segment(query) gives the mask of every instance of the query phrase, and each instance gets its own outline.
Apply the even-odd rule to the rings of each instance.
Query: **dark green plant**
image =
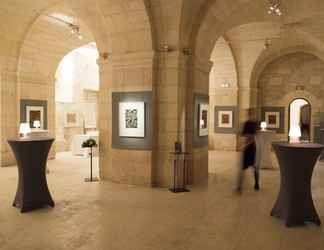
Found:
[[[88,139],[82,143],[82,148],[89,147],[95,147],[97,146],[97,142],[93,139],[91,138],[89,139]]]

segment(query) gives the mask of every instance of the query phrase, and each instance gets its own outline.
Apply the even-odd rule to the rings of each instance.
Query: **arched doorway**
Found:
[[[55,117],[56,122],[55,126],[56,148],[56,152],[72,152],[72,155],[83,155],[85,150],[81,147],[81,143],[90,136],[98,137],[98,124],[97,113],[99,90],[99,68],[97,62],[98,56],[98,51],[95,43],[91,43],[70,51],[61,61],[55,75],[55,97],[56,113]]]
[[[311,125],[311,106],[309,102],[306,99],[302,98],[297,98],[293,100],[292,100],[289,105],[289,132],[292,127],[300,127],[301,133],[301,140],[304,141],[309,141],[311,137],[311,129],[310,131]]]

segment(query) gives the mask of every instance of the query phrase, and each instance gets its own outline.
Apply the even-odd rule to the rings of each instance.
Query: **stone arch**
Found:
[[[214,133],[215,120],[214,107],[217,106],[238,106],[238,75],[236,61],[232,48],[225,37],[221,37],[217,41],[212,53],[210,60],[214,63],[210,73],[209,86],[209,110],[210,114],[209,139],[209,150],[234,151],[236,150],[236,135],[232,134]]]
[[[55,73],[60,62],[64,56],[74,49],[95,41],[92,33],[86,25],[67,4],[61,4],[47,8],[45,12],[39,14],[30,27],[21,46],[19,55],[17,75],[18,97],[19,103],[21,99],[42,100],[46,100],[48,109],[48,129],[51,134],[55,135]],[[69,30],[65,24],[47,16],[54,13],[58,13],[63,16],[72,17],[79,26],[83,36],[83,40],[79,40],[76,36],[70,34]],[[55,147],[52,147],[50,157],[55,157]],[[20,108],[18,104],[18,113],[20,115]],[[17,122],[20,122],[18,117]]]
[[[314,130],[316,125],[317,127],[319,123],[318,116],[318,112],[320,111],[321,107],[321,102],[319,98],[318,98],[308,91],[304,91],[300,90],[299,91],[295,91],[284,96],[280,102],[279,101],[279,106],[285,107],[285,118],[286,116],[285,123],[285,129],[286,133],[285,134],[285,139],[286,139],[288,135],[289,121],[288,117],[289,115],[289,104],[295,99],[302,98],[307,100],[311,106],[311,116],[310,120],[311,128],[310,135],[311,133],[311,140],[314,140]]]
[[[288,133],[288,106],[293,99],[302,98],[308,100],[312,107],[311,124],[311,139],[314,139],[314,129],[320,122],[319,117],[322,107],[322,102],[321,98],[322,94],[321,85],[324,78],[324,74],[322,72],[324,68],[324,61],[312,53],[308,53],[299,51],[295,51],[295,52],[287,50],[287,54],[283,54],[267,63],[264,67],[257,81],[258,83],[258,107],[283,107],[285,111],[285,133],[277,135],[278,139],[287,139]]]
[[[153,91],[154,43],[151,11],[149,2],[145,0],[124,0],[120,1],[90,0],[61,0],[42,9],[41,14],[33,17],[31,24],[21,42],[21,47],[19,52],[18,73],[18,87],[15,100],[22,98],[47,98],[52,107],[54,102],[54,80],[49,78],[54,76],[54,72],[61,58],[69,51],[82,45],[79,41],[62,44],[56,44],[51,41],[42,45],[38,49],[37,45],[42,42],[41,28],[42,24],[42,14],[57,10],[75,14],[80,24],[85,30],[84,44],[94,40],[98,47],[100,55],[98,62],[100,70],[99,117],[100,139],[100,167],[101,177],[109,179],[117,182],[135,184],[148,185],[152,184],[153,149],[146,151],[136,151],[120,150],[112,148],[111,136],[112,126],[112,114],[106,110],[112,110],[111,96],[113,91],[119,92],[140,91]],[[47,27],[54,34],[48,36],[49,40],[57,35],[63,36],[65,41],[64,33]],[[34,92],[29,87],[38,82],[41,88],[34,87]],[[28,55],[36,54],[34,60],[28,60]],[[33,74],[36,68],[42,74]],[[17,120],[15,118],[13,127],[17,128]],[[136,158],[137,166],[133,165]],[[50,113],[54,113],[53,107]],[[132,157],[128,157],[131,153]]]
[[[257,82],[260,75],[266,67],[269,64],[279,58],[287,55],[292,54],[299,52],[313,55],[313,56],[317,57],[323,61],[324,61],[324,50],[322,51],[314,47],[310,46],[291,46],[293,47],[288,47],[284,49],[278,49],[274,51],[271,51],[271,53],[267,55],[260,55],[255,64],[251,75],[251,82],[250,84],[252,88],[257,87],[258,83]]]

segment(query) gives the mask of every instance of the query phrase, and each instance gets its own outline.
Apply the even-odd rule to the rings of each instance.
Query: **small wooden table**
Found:
[[[317,225],[321,225],[321,222],[315,208],[311,193],[311,179],[314,167],[320,154],[324,148],[324,145],[311,143],[294,143],[294,144],[286,142],[273,142],[272,144],[279,162],[281,177],[280,191],[276,202],[271,212],[271,216],[280,217],[286,221],[286,226],[289,227],[299,225],[304,225],[305,221],[313,222]]]
[[[26,138],[21,138],[9,139],[8,142],[15,155],[18,167],[18,176],[19,178],[17,190],[13,205],[20,208],[22,213],[27,212],[34,209],[43,207],[48,205],[54,208],[55,204],[51,196],[47,185],[46,174],[46,163],[50,148],[54,141],[54,138],[48,137],[44,137]]]

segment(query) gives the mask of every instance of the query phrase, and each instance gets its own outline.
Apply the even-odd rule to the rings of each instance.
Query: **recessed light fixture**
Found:
[[[268,14],[271,15],[282,16],[281,4],[280,0],[269,0]]]

